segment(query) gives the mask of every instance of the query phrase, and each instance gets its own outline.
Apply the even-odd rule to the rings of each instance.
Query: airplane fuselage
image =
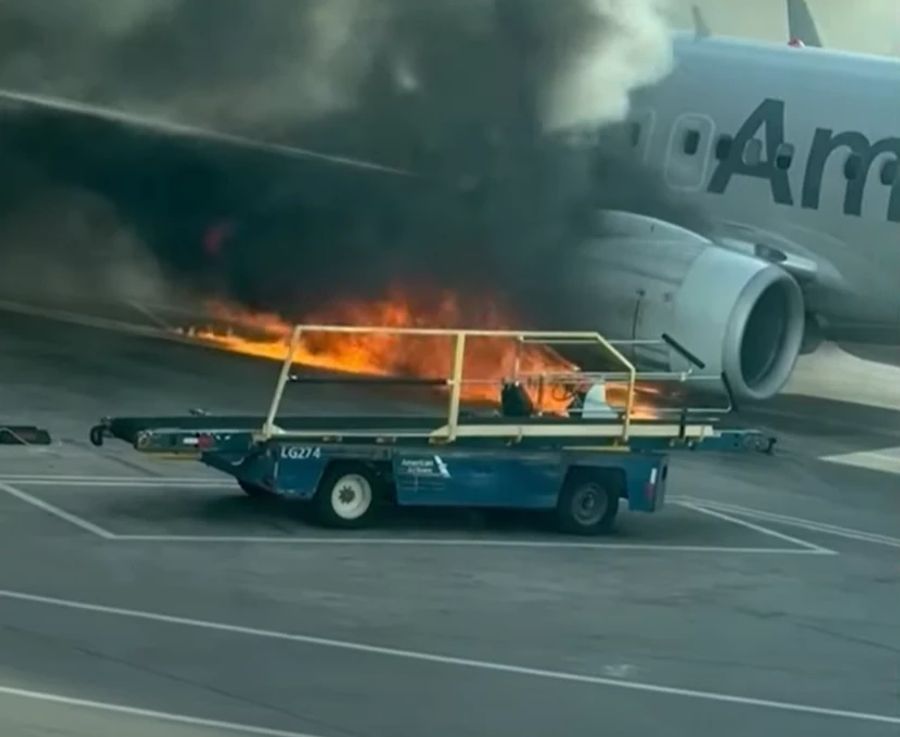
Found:
[[[678,198],[701,207],[726,235],[740,236],[808,258],[817,265],[816,278],[806,288],[808,308],[825,319],[832,335],[865,333],[869,339],[897,339],[900,328],[900,60],[820,50],[761,45],[742,41],[680,37],[676,42],[676,67],[663,82],[636,93],[631,118],[635,155],[657,169],[667,188]]]

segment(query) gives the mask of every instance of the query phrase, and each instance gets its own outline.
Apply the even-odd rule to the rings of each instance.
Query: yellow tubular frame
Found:
[[[262,431],[262,437],[266,439],[280,433],[275,422],[302,334],[308,333],[359,334],[445,337],[454,341],[453,360],[450,376],[445,378],[450,389],[446,425],[437,433],[427,433],[432,438],[442,437],[446,442],[452,442],[459,434],[459,415],[466,347],[471,344],[468,338],[511,338],[523,343],[542,343],[546,345],[587,342],[597,344],[616,360],[628,376],[628,390],[620,437],[623,444],[628,441],[632,427],[631,422],[634,409],[635,389],[637,374],[635,367],[621,352],[599,333],[593,332],[481,330],[461,330],[430,328],[357,327],[351,326],[299,324],[293,327],[287,354],[283,362],[276,387]]]

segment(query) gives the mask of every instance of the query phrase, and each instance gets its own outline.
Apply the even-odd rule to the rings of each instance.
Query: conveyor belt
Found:
[[[394,432],[428,431],[446,425],[446,417],[438,415],[430,416],[346,416],[288,416],[276,418],[276,425],[285,432],[317,430],[346,434],[361,432],[383,431],[387,434]],[[165,429],[204,432],[256,432],[262,428],[266,418],[260,416],[191,416],[109,418],[104,425],[112,436],[131,442],[143,431]],[[580,419],[550,415],[512,419],[495,415],[462,414],[459,419],[461,424],[482,426],[518,424],[532,426],[577,426],[620,425],[621,421],[614,418]],[[692,425],[704,421],[698,418],[691,418]],[[632,421],[635,427],[648,422]]]
[[[103,436],[113,436],[147,452],[183,452],[214,449],[244,449],[250,447],[265,422],[264,417],[248,415],[226,416],[188,415],[189,416],[108,418],[92,430],[91,440],[101,446]],[[460,417],[456,433],[456,442],[483,444],[506,443],[512,439],[530,446],[573,444],[615,444],[623,425],[615,418],[588,419],[547,416],[510,419],[497,415],[467,414]],[[275,424],[281,432],[274,437],[290,440],[341,438],[347,441],[378,442],[382,439],[393,438],[416,444],[440,438],[446,427],[446,418],[441,416],[289,416],[278,418]],[[680,437],[682,428],[675,422],[634,421],[632,425],[632,444],[658,446]],[[692,418],[686,429],[688,438],[700,439],[712,435],[712,427],[699,418]]]
[[[109,418],[104,425],[110,435],[133,444],[140,433],[148,431],[175,430],[213,433],[230,432],[242,432],[253,433],[261,430],[265,421],[263,416],[217,416],[189,415],[191,416]],[[394,416],[388,417],[366,416],[286,416],[277,419],[276,425],[284,431],[303,431],[313,429],[327,431],[346,431],[350,428],[359,431],[426,431],[440,426],[446,422],[446,418],[441,416]],[[500,418],[486,418],[490,422],[498,422]]]
[[[614,345],[596,333],[535,332],[391,328],[359,328],[344,326],[295,325],[267,415],[192,415],[163,417],[108,417],[91,430],[91,442],[102,446],[104,437],[114,437],[126,441],[142,452],[186,454],[224,453],[237,456],[267,452],[278,446],[299,452],[312,446],[336,444],[361,446],[463,444],[473,447],[508,446],[578,450],[665,450],[673,448],[738,447],[769,441],[757,433],[738,431],[717,432],[713,427],[722,413],[711,409],[687,408],[677,411],[659,410],[661,416],[653,420],[638,420],[632,411],[637,370]],[[287,416],[279,412],[285,390],[292,382],[292,367],[303,331],[341,335],[368,333],[444,337],[453,345],[452,373],[443,379],[388,379],[395,384],[408,382],[446,385],[450,390],[446,412],[423,415],[362,416],[334,415]],[[615,358],[621,369],[615,376],[628,384],[626,408],[611,417],[535,415],[532,400],[518,379],[503,383],[500,393],[500,413],[464,411],[461,406],[467,337],[517,340],[517,351],[535,343],[551,346],[568,344],[595,345]],[[592,387],[603,386],[610,376],[575,373],[568,377],[577,384],[588,380]],[[672,374],[672,379],[684,384],[687,373]],[[696,359],[682,349],[682,356],[698,366]],[[604,415],[611,409],[603,399]]]

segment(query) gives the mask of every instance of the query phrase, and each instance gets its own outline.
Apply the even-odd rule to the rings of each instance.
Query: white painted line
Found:
[[[900,538],[854,529],[793,516],[769,512],[716,501],[701,499],[695,499],[696,503],[710,509],[723,510],[730,513],[772,522],[858,541],[874,543],[896,548],[900,548]]]
[[[224,623],[138,610],[102,605],[0,589],[0,597],[69,609],[235,634],[404,659],[521,676],[527,676],[566,682],[609,687],[648,693],[685,697],[693,699],[758,707],[805,714],[843,718],[852,720],[900,725],[900,716],[830,708],[791,702],[765,699],[704,690],[683,688],[562,671],[522,666],[363,643]]]
[[[770,536],[820,554],[835,555],[836,552],[817,545],[770,529],[759,525],[748,522],[720,511],[716,511],[710,508],[688,502],[678,502],[679,505],[707,515],[721,519],[737,525],[742,526],[764,535]]]
[[[85,481],[119,483],[127,484],[131,483],[140,484],[147,482],[182,483],[222,483],[220,479],[213,477],[200,477],[196,476],[188,477],[152,476],[121,476],[50,474],[1,474],[0,481],[15,483],[23,481],[44,481],[64,483],[68,481]]]
[[[158,720],[166,722],[223,730],[250,735],[260,735],[266,737],[315,737],[311,734],[202,718],[179,714],[71,697],[52,693],[24,689],[0,685],[0,695],[5,695],[90,709]]]
[[[825,549],[721,546],[616,543],[603,543],[545,540],[479,539],[467,538],[383,538],[365,537],[353,534],[343,537],[234,536],[200,535],[133,534],[116,534],[116,541],[141,542],[268,544],[387,546],[458,547],[525,548],[546,549],[594,549],[704,553],[769,554],[795,554],[810,555],[833,554]]]
[[[688,501],[676,501],[675,504],[781,539],[797,546],[789,548],[736,546],[687,545],[657,543],[609,543],[578,541],[456,538],[386,537],[367,537],[349,534],[345,537],[222,535],[135,534],[118,534],[33,496],[0,480],[0,489],[19,499],[105,539],[120,542],[156,542],[222,544],[402,546],[439,547],[467,547],[537,549],[581,549],[682,552],[691,553],[790,555],[833,555],[832,551],[727,515],[709,510]],[[104,486],[95,482],[71,481],[67,485]],[[52,485],[49,482],[28,482],[20,478],[18,484]],[[122,487],[119,482],[107,486]],[[167,484],[156,488],[168,488]]]
[[[153,322],[156,326],[166,330],[172,330],[174,327],[165,321],[157,315],[147,306],[135,301],[130,300],[126,303],[142,314]]]
[[[155,327],[141,325],[84,313],[80,313],[62,309],[49,308],[6,300],[0,300],[0,310],[44,318],[77,325],[144,337],[158,338],[174,342],[188,343],[190,341],[173,333],[168,333]]]
[[[17,480],[3,479],[17,485],[26,486],[51,487],[86,487],[109,488],[152,488],[175,489],[218,489],[222,488],[233,489],[238,489],[236,482],[218,481],[204,482],[200,483],[183,481],[174,483],[166,482],[161,483],[150,480],[132,481],[111,481],[71,480],[21,479]]]
[[[900,457],[898,448],[887,448],[880,451],[864,451],[842,454],[821,456],[820,460],[832,463],[864,468],[877,471],[895,474],[900,474]],[[884,451],[894,451],[892,454]]]
[[[886,448],[881,451],[862,451],[854,453],[840,454],[820,457],[823,460],[834,460],[851,456],[865,456],[895,462],[900,462],[900,455],[897,454],[900,448]],[[894,453],[882,452],[884,451],[894,451]]]
[[[0,490],[14,497],[88,532],[104,539],[115,539],[115,534],[101,527],[78,516],[65,511],[49,503],[28,494],[8,484],[0,482]]]

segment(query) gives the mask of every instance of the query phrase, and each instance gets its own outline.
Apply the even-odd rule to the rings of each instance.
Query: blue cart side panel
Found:
[[[652,454],[635,454],[629,455],[627,460],[626,487],[629,509],[633,511],[654,512],[664,505],[668,470],[667,458],[664,454]]]
[[[279,495],[290,498],[305,500],[311,499],[314,495],[320,480],[328,464],[335,457],[331,450],[340,450],[338,446],[284,443],[269,443],[268,449],[273,467],[274,482],[273,491]]]
[[[387,464],[395,451],[390,448],[373,444],[358,445],[335,443],[306,443],[275,439],[265,444],[268,461],[262,464],[262,468],[270,468],[271,486],[268,482],[264,485],[278,495],[294,499],[307,500],[314,496],[321,479],[328,466],[335,462],[346,462],[363,463],[372,468]]]
[[[430,506],[475,506],[533,508],[549,508],[555,505],[565,469],[561,466],[559,452],[498,449],[487,450],[451,448],[411,449],[397,449],[393,461],[393,473],[398,504]]]
[[[254,447],[249,454],[210,451],[201,457],[205,463],[234,476],[240,481],[262,487],[282,496],[304,500],[312,498],[328,465],[335,461],[361,462],[391,470],[398,504],[414,506],[472,506],[544,509],[555,508],[568,473],[595,470],[613,476],[632,511],[652,512],[662,506],[665,494],[668,459],[661,453],[607,452],[592,450],[527,450],[520,448],[467,449],[458,447],[437,448],[331,444],[307,444],[273,440]]]
[[[527,451],[520,449],[463,450],[462,449],[398,449],[393,461],[393,472],[399,505],[485,506],[542,509],[555,507],[567,475],[574,470],[601,470],[622,479],[621,495],[627,498],[630,510],[652,512],[663,505],[667,472],[666,458],[664,454],[585,451]]]
[[[291,444],[271,441],[257,446],[248,454],[241,455],[233,453],[211,452],[203,454],[202,459],[204,463],[234,476],[238,481],[262,487],[278,495],[300,499],[310,499],[314,494],[326,466],[335,457],[346,457],[341,446]]]

